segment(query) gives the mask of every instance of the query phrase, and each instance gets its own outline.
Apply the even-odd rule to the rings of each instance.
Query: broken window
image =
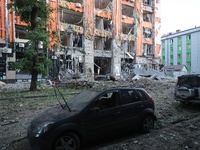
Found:
[[[143,55],[145,56],[150,55],[154,55],[153,46],[154,45],[147,44],[143,44]]]
[[[102,30],[111,31],[112,27],[112,21],[110,20],[105,19],[100,17],[96,17],[95,23],[95,27],[98,29]]]
[[[128,43],[128,52],[132,54],[133,54],[134,50],[134,42],[132,41]]]
[[[60,36],[61,40],[61,45],[71,47],[72,45],[71,46],[71,41],[72,41],[69,34],[63,33],[62,32]]]
[[[73,47],[82,47],[82,35],[73,35]]]
[[[107,12],[111,12],[112,10],[112,1],[108,0],[95,0],[95,8],[101,9],[107,11]]]
[[[95,57],[94,60],[94,70],[95,74],[107,75],[108,74],[111,72],[111,60],[110,58],[100,57]]]
[[[94,44],[94,50],[111,50],[111,45],[112,39],[105,38],[99,37],[95,37]]]
[[[16,38],[23,39],[27,39],[27,34],[26,27],[18,25],[15,25],[15,29],[16,33],[15,31],[16,35],[15,33],[16,37]]]
[[[143,36],[146,38],[152,38],[152,29],[143,27]]]
[[[143,4],[150,6],[154,5],[153,4],[153,0],[143,0]]]
[[[148,22],[152,22],[152,14],[148,13],[143,13],[143,21]]]
[[[131,24],[122,23],[122,33],[125,34],[132,34],[133,36],[134,32],[134,26],[135,25]]]
[[[111,50],[111,45],[112,39],[104,38],[104,42],[103,40],[104,44],[104,50]]]
[[[103,50],[103,38],[99,37],[95,37],[94,44],[94,50]]]
[[[127,16],[132,18],[133,16],[133,9],[134,11],[133,7],[128,6],[126,5],[122,5],[122,15]]]

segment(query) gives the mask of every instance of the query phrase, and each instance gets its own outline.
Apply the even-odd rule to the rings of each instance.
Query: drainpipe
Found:
[[[137,42],[137,22],[136,9],[137,11],[136,6],[136,0],[134,2],[134,15],[133,13],[134,17],[133,15],[134,19],[134,23],[135,21],[134,28],[134,39],[135,37],[134,44],[134,50],[135,54],[134,59],[134,64],[136,64],[136,56],[137,58],[136,54]]]
[[[5,40],[6,48],[8,48],[8,44],[9,40],[8,42],[9,28],[9,23],[8,18],[9,20],[8,15],[8,9],[7,8],[8,0],[6,0],[5,3],[5,14],[6,26],[5,24],[6,28],[5,26],[6,30],[6,35]]]

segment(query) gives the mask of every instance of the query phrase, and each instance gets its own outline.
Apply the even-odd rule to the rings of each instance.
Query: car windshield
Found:
[[[98,95],[98,92],[97,91],[93,91],[87,90],[83,92],[82,92],[74,97],[68,101],[67,102],[69,106],[71,109],[75,109],[75,110],[79,111],[86,107],[87,103],[88,105],[92,99]]]
[[[195,87],[200,87],[200,77],[198,76],[190,76],[182,78],[180,77],[178,81],[178,85],[182,86],[180,85],[187,85],[185,84]]]

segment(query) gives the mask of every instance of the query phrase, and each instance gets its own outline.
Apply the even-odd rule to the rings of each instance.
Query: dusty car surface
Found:
[[[154,114],[154,109],[155,109],[153,100],[143,88],[137,88],[120,87],[116,88],[111,88],[104,90],[87,90],[79,94],[64,104],[58,105],[44,111],[34,118],[31,122],[28,128],[28,137],[31,147],[35,149],[56,150],[76,150],[80,149],[85,142],[91,142],[92,140],[96,140],[103,137],[112,135],[124,131],[134,129],[140,129],[145,133],[149,131],[154,128],[154,121],[156,120],[156,116]]]
[[[175,100],[179,101],[184,104],[189,103],[200,103],[200,74],[191,74],[187,75],[183,75],[179,77],[178,78],[175,88],[174,96]]]

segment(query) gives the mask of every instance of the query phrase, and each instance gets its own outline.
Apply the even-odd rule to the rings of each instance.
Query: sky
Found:
[[[175,32],[179,29],[183,31],[184,30],[190,29],[195,27],[195,26],[199,27],[200,25],[200,0],[161,0],[161,35],[166,34],[170,32]]]

